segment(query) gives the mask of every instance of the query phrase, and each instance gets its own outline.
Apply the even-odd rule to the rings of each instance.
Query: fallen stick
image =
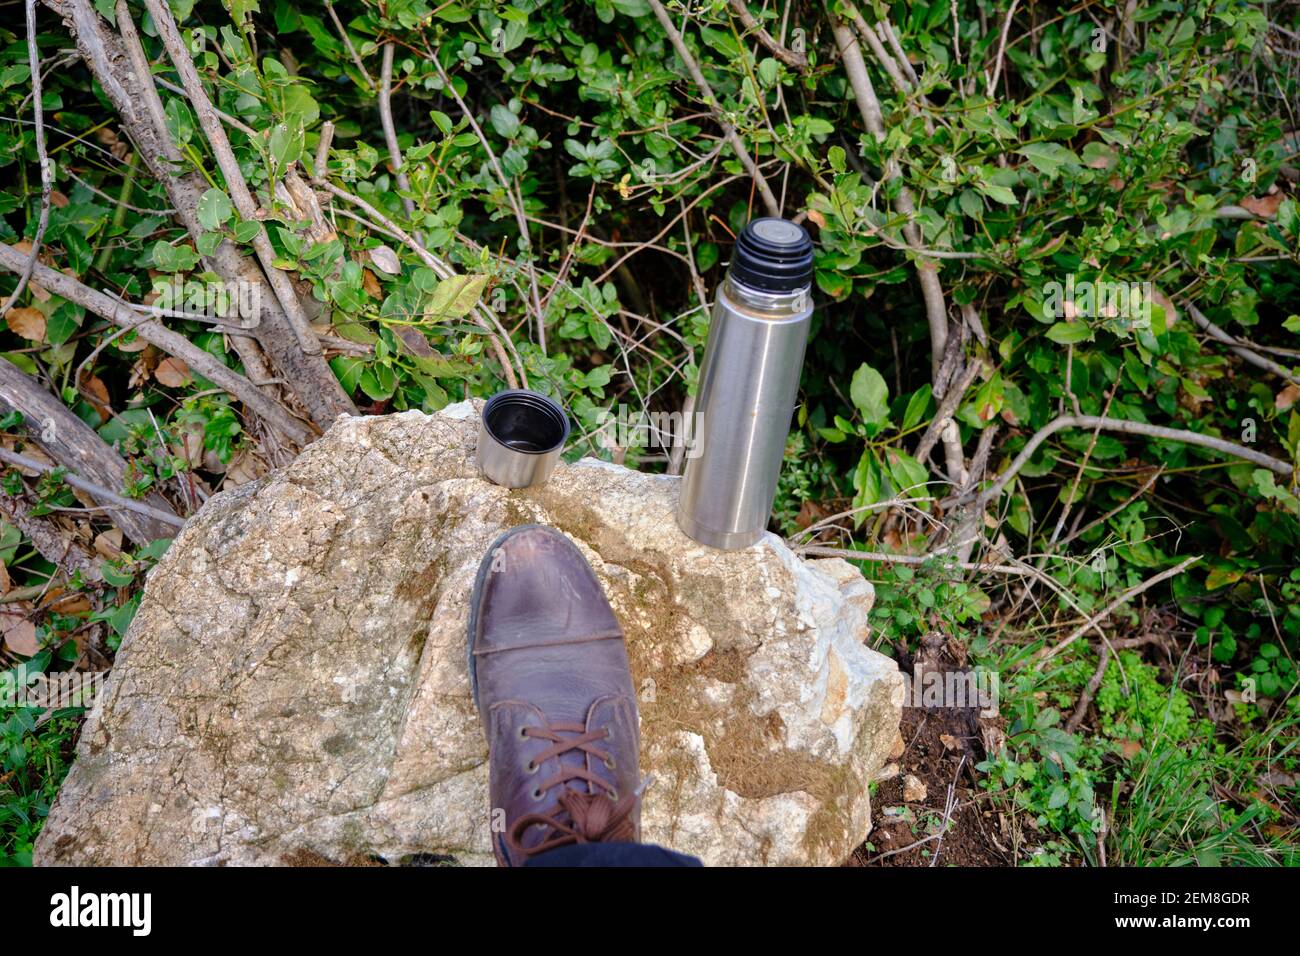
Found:
[[[1042,665],[1055,656],[1088,631],[1107,618],[1116,610],[1140,594],[1160,583],[1181,573],[1194,563],[1201,559],[1202,555],[1195,555],[1166,570],[1147,579],[1122,593],[1102,609],[1073,631],[1063,640],[1049,650],[1040,653],[1035,664],[1035,670],[1041,669]]]
[[[64,470],[63,480],[69,485],[92,495],[96,498],[110,503],[116,507],[131,511],[177,528],[183,527],[186,521],[173,513],[163,511],[139,501],[127,498],[85,479],[73,472]],[[0,460],[10,465],[46,474],[56,470],[56,468],[15,452],[0,449]]]

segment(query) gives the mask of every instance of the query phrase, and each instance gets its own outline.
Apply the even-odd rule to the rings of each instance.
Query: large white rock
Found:
[[[417,854],[450,856],[467,863],[490,862],[486,748],[466,679],[465,622],[474,573],[487,547],[505,529],[524,522],[551,523],[577,542],[596,571],[626,631],[642,717],[642,770],[655,776],[642,804],[644,837],[712,864],[838,864],[868,834],[868,783],[885,762],[901,718],[902,682],[893,662],[864,646],[873,591],[853,567],[839,560],[802,561],[774,536],[738,553],[710,550],[683,536],[673,520],[678,481],[589,460],[560,468],[545,487],[510,492],[481,479],[472,463],[478,413],[464,402],[432,417],[414,411],[386,417],[343,418],[287,468],[253,485],[215,496],[187,526],[152,573],[98,710],[85,724],[74,765],[35,849],[40,864],[230,864],[407,859]]]

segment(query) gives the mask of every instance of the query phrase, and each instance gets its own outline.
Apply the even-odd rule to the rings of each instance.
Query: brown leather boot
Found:
[[[488,740],[494,851],[500,865],[517,866],[538,853],[573,843],[611,841],[634,842],[640,839],[639,727],[635,696],[621,629],[595,575],[577,547],[556,529],[534,524],[516,527],[499,538],[485,555],[475,581],[468,631],[469,670],[473,692]],[[505,832],[499,832],[500,812],[504,811]]]

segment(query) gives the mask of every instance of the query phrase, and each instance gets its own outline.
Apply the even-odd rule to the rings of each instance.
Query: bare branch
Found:
[[[978,496],[981,505],[996,499],[1044,442],[1056,432],[1069,428],[1096,429],[1143,436],[1208,448],[1261,466],[1281,475],[1291,477],[1295,468],[1287,462],[1223,439],[1190,431],[1125,420],[1094,416],[1067,415],[1056,418],[1033,435],[1021,451],[992,486]]]
[[[1002,26],[998,48],[995,58],[994,70],[986,91],[989,98],[994,96],[1001,75],[1008,38],[1013,19],[1019,0],[1012,0]]]
[[[205,232],[197,216],[197,204],[208,184],[194,171],[180,171],[170,157],[180,157],[164,125],[158,128],[153,121],[154,105],[161,114],[161,101],[147,70],[142,77],[134,64],[145,59],[129,15],[118,23],[124,32],[120,38],[96,12],[88,0],[47,0],[47,5],[60,14],[75,40],[78,52],[121,117],[122,124],[154,179],[163,185],[181,223],[195,240]],[[290,387],[315,424],[323,430],[341,413],[356,414],[356,408],[321,355],[305,353],[257,262],[229,240],[222,241],[204,263],[227,283],[252,287],[261,306],[256,338],[235,338],[234,346],[249,373],[263,383],[272,377],[267,367],[268,358],[280,378]]]
[[[885,48],[878,34],[866,21],[859,12],[855,10],[852,21],[860,36],[866,43],[900,94],[906,95],[912,88],[912,83],[903,73],[895,59]]]
[[[42,286],[59,295],[120,326],[136,328],[142,337],[162,350],[183,360],[195,371],[242,401],[274,427],[302,445],[314,438],[312,431],[288,413],[283,407],[266,396],[244,377],[228,368],[209,353],[155,320],[141,321],[141,315],[125,304],[87,286],[70,276],[38,264],[33,275]],[[0,243],[0,267],[18,273],[24,258],[20,252],[7,244]]]
[[[142,502],[124,497],[82,477],[71,471],[64,471],[63,479],[67,484],[112,505],[117,508],[135,513],[175,528],[183,527],[186,522],[172,512],[155,508]],[[10,465],[38,472],[42,474],[52,472],[55,468],[20,454],[0,448],[0,460]]]
[[[39,161],[42,185],[41,206],[36,229],[32,242],[27,265],[22,271],[18,282],[13,291],[0,309],[1,317],[20,299],[38,259],[41,244],[48,225],[53,184],[50,162],[46,147],[43,119],[42,89],[35,17],[36,0],[26,0],[27,47],[31,75],[35,141]]]
[[[348,34],[338,16],[332,4],[326,0],[325,4],[327,11],[349,54],[370,89],[374,89],[375,83],[357,52]]]
[[[160,37],[180,78],[223,175],[232,201],[242,220],[260,222],[257,203],[248,188],[220,119],[209,98],[165,0],[145,0]],[[255,252],[303,351],[308,354],[319,354],[321,348],[288,277],[275,265],[275,253],[264,226],[260,226],[257,234],[252,241]]]
[[[1202,556],[1196,555],[1184,560],[1177,565],[1151,577],[1122,593],[1098,612],[1069,634],[1066,638],[1050,649],[1040,654],[1035,662],[1035,669],[1040,669],[1044,664],[1098,624],[1107,618],[1116,610],[1140,594],[1160,583],[1181,573],[1194,563],[1200,560]]]
[[[850,560],[911,565],[927,565],[1018,576],[1034,576],[1035,570],[1027,566],[1021,566],[977,563],[960,561],[946,561],[941,557],[918,555],[907,555],[851,550],[811,545],[796,548],[798,554],[816,557],[835,557]]]
[[[118,504],[115,489],[123,487],[126,474],[126,463],[98,434],[36,380],[7,361],[0,360],[0,403],[21,413],[30,425],[31,440],[62,466],[75,468],[95,484],[96,488],[87,488],[102,505]],[[157,538],[170,536],[170,525],[179,521],[166,500],[156,493],[150,493],[144,501],[132,504],[149,504],[148,520],[142,520],[134,507],[125,512],[118,508],[111,513],[112,519],[133,542],[144,545]],[[170,516],[161,523],[155,512]]]
[[[751,34],[780,61],[801,73],[807,73],[810,67],[806,55],[795,52],[784,46],[771,36],[752,14],[749,10],[745,0],[729,0],[732,9],[747,31]]]
[[[398,188],[404,194],[410,191],[410,183],[404,168],[403,158],[398,142],[391,109],[391,83],[394,51],[395,45],[390,41],[384,44],[383,49],[381,72],[381,81],[378,96],[378,102],[382,128]],[[407,196],[403,195],[402,202],[408,216],[414,216],[415,202]]]
[[[758,190],[769,215],[775,217],[781,217],[781,206],[736,130],[723,116],[719,102],[694,57],[686,46],[684,39],[672,21],[660,0],[648,0],[653,12],[667,34],[672,45],[683,62],[723,132],[727,141],[754,182]]]
[[[1213,338],[1229,346],[1229,350],[1251,364],[1278,376],[1295,385],[1300,386],[1300,378],[1281,365],[1259,354],[1241,343],[1237,339],[1210,320],[1194,305],[1189,302],[1183,302],[1194,322]]]
[[[948,322],[946,305],[937,272],[937,265],[919,255],[922,244],[920,231],[914,221],[916,211],[910,190],[903,184],[895,201],[895,209],[904,219],[903,234],[908,243],[917,254],[916,267],[925,303],[931,341],[932,379],[937,380],[948,337]],[[857,104],[867,129],[878,142],[883,142],[886,137],[882,110],[868,74],[860,47],[852,29],[840,18],[832,16],[832,27]],[[887,163],[884,177],[886,181],[899,178],[902,173],[896,162]]]

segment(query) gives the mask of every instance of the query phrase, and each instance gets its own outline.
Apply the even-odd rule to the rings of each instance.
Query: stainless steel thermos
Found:
[[[800,225],[778,218],[762,218],[751,221],[740,233],[722,288],[718,289],[699,377],[692,446],[688,451],[677,514],[678,525],[693,539],[719,549],[738,549],[758,542],[770,518],[786,442],[796,405],[805,347],[811,318],[812,241]]]

